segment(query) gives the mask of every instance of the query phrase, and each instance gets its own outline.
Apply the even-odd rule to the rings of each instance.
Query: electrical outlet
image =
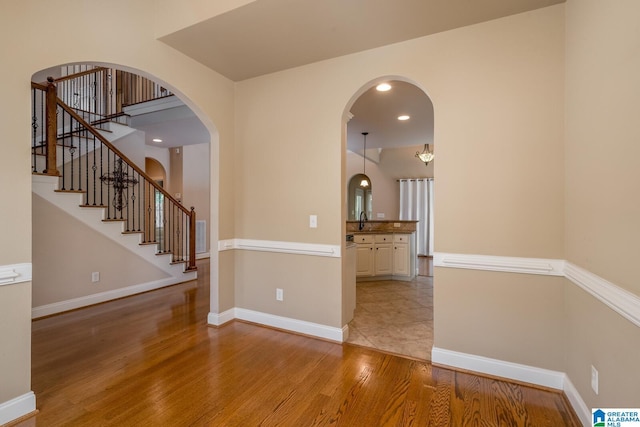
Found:
[[[92,272],[91,277],[91,281],[95,283],[100,281],[100,273],[98,272]]]
[[[276,300],[279,301],[283,301],[283,289],[279,288],[277,288],[276,291]]]
[[[318,224],[317,226],[317,215],[310,215],[309,218],[309,227],[312,228],[317,228]]]
[[[593,390],[596,394],[597,395],[598,393],[599,377],[597,369],[592,365],[591,368],[591,386]]]

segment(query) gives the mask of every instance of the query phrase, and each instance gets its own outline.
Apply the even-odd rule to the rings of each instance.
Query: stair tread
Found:
[[[57,189],[53,191],[59,193],[70,193],[79,194],[83,194],[86,192],[83,190],[75,190]],[[82,206],[81,204],[80,206]]]

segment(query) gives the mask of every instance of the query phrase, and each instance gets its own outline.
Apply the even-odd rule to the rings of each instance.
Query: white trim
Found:
[[[186,281],[171,277],[144,283],[98,293],[40,306],[32,308],[32,317],[33,319],[75,309],[120,298],[169,286]]]
[[[609,307],[636,325],[640,327],[640,297],[588,271],[569,262],[566,262],[565,269],[565,277],[570,280]]]
[[[338,245],[331,245],[311,243],[290,242],[246,239],[229,239],[218,241],[218,250],[221,251],[237,249],[242,250],[259,251],[296,254],[328,257],[341,258],[341,247]]]
[[[490,271],[562,276],[566,278],[624,317],[635,325],[640,327],[640,297],[588,271],[565,260],[553,259],[525,258],[446,253],[436,252],[434,256],[434,266],[439,267],[471,269]]]
[[[208,252],[204,252],[202,253],[197,253],[196,256],[196,260],[204,259],[209,258],[210,258],[210,253]]]
[[[6,265],[0,266],[0,286],[4,285],[8,285],[31,281],[32,279],[32,263],[22,263],[18,264]]]
[[[465,254],[435,252],[433,261],[435,267],[444,267],[468,269],[533,274],[563,276],[565,260],[555,259],[529,258]]]
[[[592,414],[590,409],[587,406],[575,387],[570,380],[568,376],[565,376],[564,386],[563,390],[572,407],[576,413],[578,417],[584,426],[592,426],[591,419]]]
[[[563,391],[584,426],[590,426],[591,412],[566,374],[562,372],[543,369],[527,365],[520,364],[469,354],[433,347],[432,352],[432,364],[467,370],[479,373],[551,388]]]
[[[209,313],[208,318],[208,323],[215,326],[218,326],[231,320],[238,319],[276,328],[321,338],[343,343],[346,329],[330,327],[325,325],[265,313],[236,307],[219,314],[213,313]]]
[[[36,399],[34,391],[29,392],[0,404],[0,425],[3,425],[33,412],[36,410]]]
[[[432,363],[478,372],[490,375],[561,390],[563,389],[565,374],[561,372],[544,369],[500,360],[433,347],[432,352]]]
[[[345,342],[347,341],[349,337],[350,331],[348,324],[347,324],[342,327],[342,337],[341,342]]]
[[[207,323],[214,326],[219,326],[232,320],[235,319],[235,309],[232,308],[224,312],[219,314],[210,312],[207,318]]]

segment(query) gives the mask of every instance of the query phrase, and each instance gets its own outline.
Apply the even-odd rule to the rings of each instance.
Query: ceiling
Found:
[[[388,81],[392,88],[385,92],[378,91],[375,86],[363,93],[355,102],[350,111],[353,116],[347,126],[347,149],[356,152],[362,151],[364,140],[361,132],[368,132],[367,139],[367,148],[392,148],[396,147],[429,144],[433,144],[433,106],[431,101],[423,91],[410,83],[399,81]],[[398,120],[399,115],[407,115],[411,117],[407,120],[403,121]]]
[[[250,3],[165,36],[160,40],[232,80],[239,81],[257,76],[457,28],[532,10],[564,2],[564,0],[309,0],[257,0]],[[347,148],[354,152],[362,151],[363,137],[360,132],[367,131],[367,148],[386,148],[433,143],[433,105],[424,92],[411,84],[395,81],[390,92],[378,92],[372,87],[356,101],[351,110],[353,117],[348,124]],[[398,114],[408,114],[412,118],[405,122],[397,121]],[[163,128],[162,132],[176,130],[176,123]],[[150,125],[144,130],[149,133],[160,129],[153,129]]]
[[[561,3],[566,0],[284,0],[258,0],[165,36],[160,40],[234,81],[239,81],[253,77],[460,27]],[[347,149],[360,153],[363,143],[362,131],[368,131],[367,148],[388,148],[433,143],[433,104],[422,90],[408,83],[395,81],[389,92],[378,92],[372,88],[363,93],[350,110],[353,115],[347,126]],[[132,126],[145,132],[148,144],[163,147],[171,147],[209,142],[209,133],[202,123],[185,105],[141,115],[132,119]],[[409,114],[411,119],[402,123],[397,120],[398,114]],[[59,70],[46,70],[39,74],[41,80]],[[151,138],[161,138],[163,143],[152,143]]]
[[[315,62],[503,17],[564,2],[563,0],[277,0],[258,0],[160,38],[165,43],[234,81],[238,81]]]

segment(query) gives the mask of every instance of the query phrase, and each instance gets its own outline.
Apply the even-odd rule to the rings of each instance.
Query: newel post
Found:
[[[47,77],[46,106],[46,134],[47,140],[46,163],[46,168],[44,172],[49,175],[58,176],[56,152],[57,146],[57,89],[52,77]]]
[[[189,261],[188,270],[196,270],[196,216],[195,209],[192,205],[190,215],[189,243]]]

